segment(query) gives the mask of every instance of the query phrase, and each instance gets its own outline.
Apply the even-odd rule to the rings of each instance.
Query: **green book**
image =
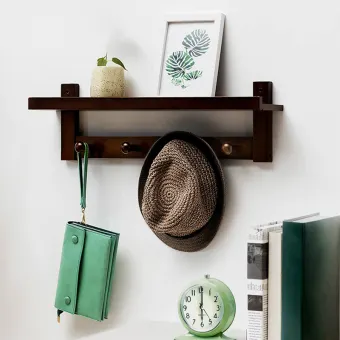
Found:
[[[283,226],[282,253],[282,340],[339,340],[339,276],[340,242],[340,216],[327,218],[318,216],[294,221],[284,221]]]

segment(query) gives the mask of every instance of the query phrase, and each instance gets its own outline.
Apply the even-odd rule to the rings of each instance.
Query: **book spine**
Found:
[[[302,327],[303,339],[334,339],[339,340],[339,287],[340,241],[340,217],[336,216],[305,224],[304,231],[304,269],[303,292],[302,317]]]
[[[269,263],[268,286],[268,338],[271,340],[281,340],[281,324],[282,310],[281,306],[282,294],[281,284],[282,278],[282,229],[279,231],[274,231],[269,233]]]
[[[282,340],[302,340],[302,314],[303,292],[304,252],[304,223],[284,222],[283,227],[282,254]]]
[[[247,287],[248,309],[247,340],[268,340],[268,257],[269,259],[268,252],[269,232],[281,229],[283,223],[279,222],[275,222],[263,225],[252,228],[248,236],[247,251]]]

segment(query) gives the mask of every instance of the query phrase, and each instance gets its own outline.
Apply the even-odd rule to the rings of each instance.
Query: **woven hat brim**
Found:
[[[146,157],[140,174],[138,192],[138,199],[141,212],[142,203],[145,184],[147,180],[150,168],[154,159],[166,144],[172,140],[177,139],[190,143],[199,149],[205,156],[214,171],[218,190],[216,206],[213,214],[209,221],[199,230],[189,235],[182,237],[176,237],[169,234],[156,232],[152,230],[157,237],[163,242],[170,247],[177,250],[187,252],[193,252],[201,250],[208,246],[217,233],[223,215],[224,207],[224,180],[223,171],[219,160],[212,148],[201,138],[189,132],[181,131],[175,131],[167,134],[157,140],[149,151]]]

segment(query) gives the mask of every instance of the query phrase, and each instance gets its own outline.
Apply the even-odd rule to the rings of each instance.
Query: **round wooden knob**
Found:
[[[125,143],[122,143],[121,148],[121,150],[123,154],[127,154],[129,153],[131,149],[131,145],[127,142],[123,142]]]
[[[80,153],[80,152],[84,151],[84,147],[83,143],[79,142],[75,144],[75,151]]]
[[[222,146],[222,149],[223,153],[227,155],[231,155],[232,153],[232,145],[225,143],[227,144],[223,144]]]

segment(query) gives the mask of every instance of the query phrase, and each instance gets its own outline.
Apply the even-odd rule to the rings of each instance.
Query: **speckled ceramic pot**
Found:
[[[92,74],[91,89],[90,91],[91,97],[123,97],[124,95],[125,88],[124,69],[120,66],[99,66],[94,69]]]

